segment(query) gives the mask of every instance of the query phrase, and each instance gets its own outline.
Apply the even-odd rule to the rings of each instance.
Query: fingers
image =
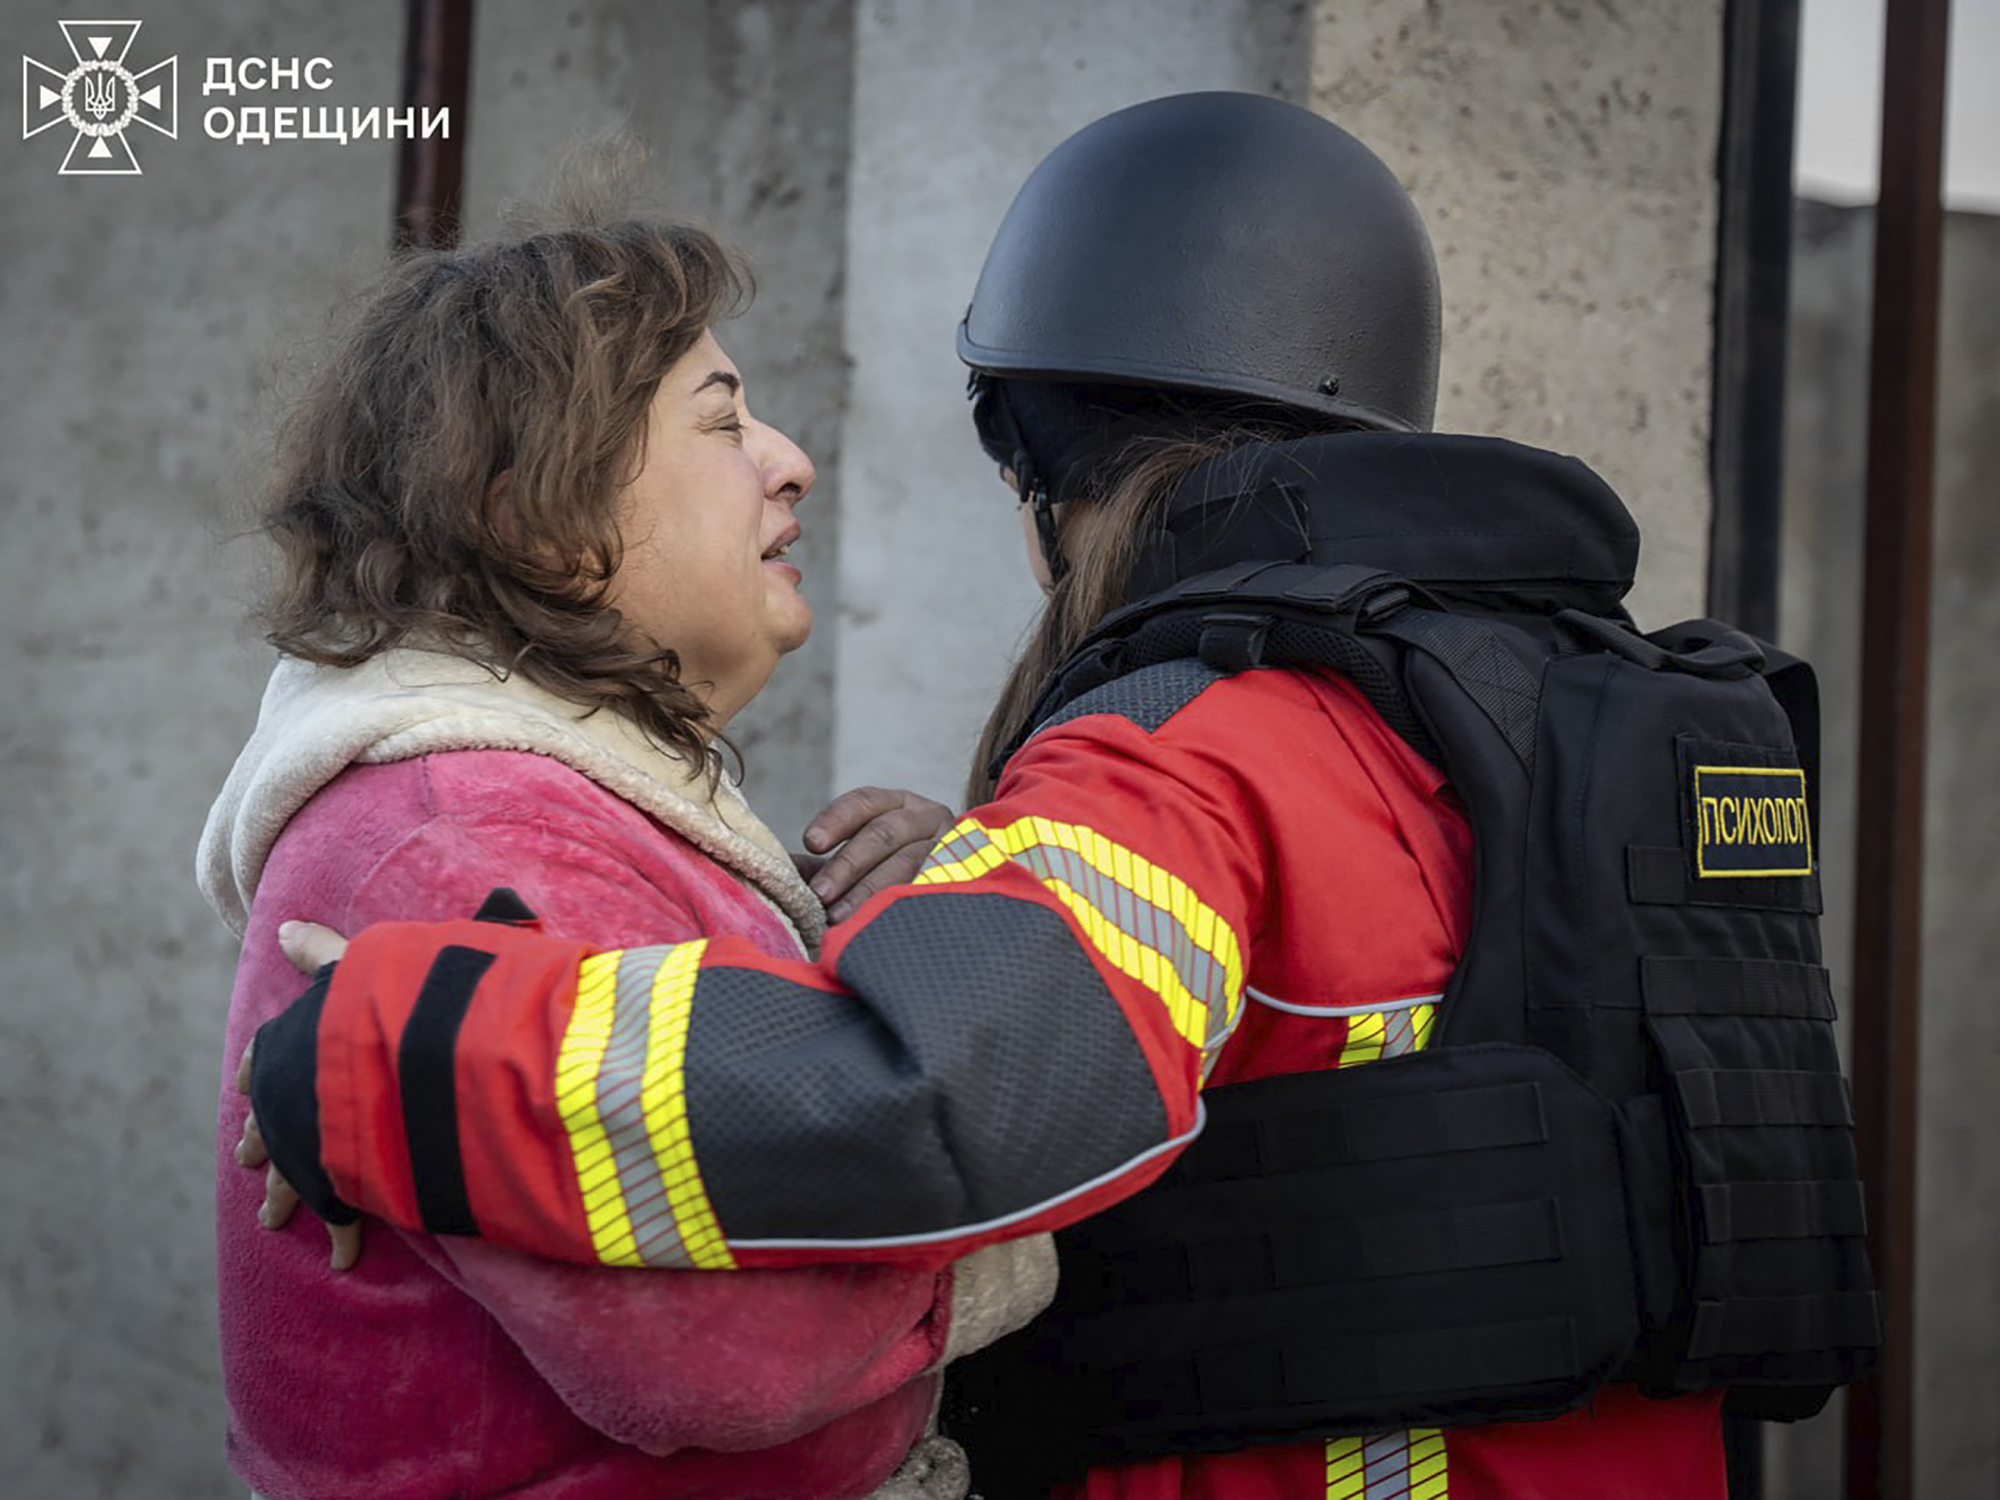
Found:
[[[270,1158],[254,1113],[246,1115],[240,1138],[234,1152],[234,1159],[239,1166],[252,1168],[265,1164]]]
[[[277,936],[282,951],[295,968],[306,974],[312,974],[327,963],[338,961],[347,949],[347,940],[334,930],[315,923],[291,921],[280,924]]]
[[[824,854],[855,834],[872,819],[897,810],[905,797],[915,795],[898,790],[864,786],[842,793],[817,814],[809,824],[804,835],[805,849],[816,854]]]
[[[301,1202],[300,1195],[273,1165],[265,1173],[265,1194],[257,1213],[257,1221],[263,1229],[275,1231],[281,1229],[290,1221]],[[330,1246],[330,1267],[336,1271],[347,1271],[357,1263],[361,1249],[361,1221],[342,1225],[327,1224]],[[243,1136],[236,1149],[235,1158],[239,1165],[252,1168],[269,1160],[254,1114],[246,1118]]]
[[[860,877],[828,906],[829,921],[833,923],[844,921],[881,890],[912,880],[921,868],[930,848],[931,840],[925,839],[902,846],[893,851]]]
[[[240,1137],[233,1153],[234,1160],[240,1167],[253,1168],[268,1162],[268,1155],[254,1111],[246,1111]],[[250,1091],[255,1040],[254,1036],[241,1055],[235,1078],[236,1091],[246,1095]]]
[[[292,1218],[302,1199],[275,1166],[268,1166],[269,1155],[254,1111],[246,1111],[242,1132],[233,1154],[237,1165],[247,1168],[266,1166],[264,1197],[256,1215],[261,1228],[275,1231],[283,1228]],[[287,922],[279,927],[279,942],[288,959],[304,972],[313,972],[326,963],[339,960],[347,945],[345,939],[330,929],[311,923]],[[358,1260],[361,1247],[361,1226],[359,1220],[345,1225],[328,1225],[331,1269],[349,1271]],[[250,1093],[255,1043],[254,1036],[240,1057],[234,1083],[239,1093]]]
[[[819,814],[805,833],[808,846],[838,847],[809,878],[813,889],[827,905],[830,920],[843,921],[877,892],[914,877],[937,838],[950,827],[955,818],[950,808],[910,791],[865,787],[845,793]]]
[[[264,1200],[258,1211],[258,1223],[267,1230],[279,1230],[289,1221],[300,1202],[299,1195],[274,1166],[267,1168]]]
[[[357,1220],[347,1225],[327,1225],[331,1247],[330,1264],[334,1271],[345,1271],[351,1269],[360,1256],[362,1230],[361,1221]]]

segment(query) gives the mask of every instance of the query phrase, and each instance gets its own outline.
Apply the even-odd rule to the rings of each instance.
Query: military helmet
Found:
[[[1418,212],[1392,172],[1356,138],[1306,109],[1258,95],[1208,91],[1156,99],[1107,115],[1063,141],[1031,174],[1002,221],[958,333],[957,350],[978,378],[1125,384],[1251,398],[1381,430],[1428,430],[1435,410],[1440,307],[1434,258]]]

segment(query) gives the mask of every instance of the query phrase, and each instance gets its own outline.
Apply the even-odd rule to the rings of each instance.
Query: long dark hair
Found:
[[[1067,566],[1050,592],[979,736],[964,792],[969,807],[990,799],[997,781],[995,761],[1029,729],[1033,708],[1046,681],[1106,616],[1129,601],[1132,566],[1143,538],[1161,530],[1167,505],[1183,479],[1198,465],[1245,443],[1279,441],[1313,432],[1350,430],[1354,424],[1320,415],[1229,398],[1133,388],[1120,398],[1118,411],[1105,413],[1104,432],[1087,438],[1092,450],[1083,461],[1063,464],[1057,523],[1058,544]],[[1103,387],[1075,387],[1077,403],[1103,400]],[[1090,424],[1071,423],[1072,432]]]

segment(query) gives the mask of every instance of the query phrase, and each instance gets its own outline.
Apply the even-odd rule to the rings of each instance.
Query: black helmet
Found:
[[[976,374],[1030,380],[1119,383],[1249,397],[1384,430],[1427,430],[1433,418],[1439,342],[1439,307],[1434,256],[1416,209],[1390,170],[1354,137],[1305,109],[1253,94],[1212,92],[1173,96],[1129,107],[1092,123],[1058,146],[1032,173],[1001,223],[958,335],[958,353]]]

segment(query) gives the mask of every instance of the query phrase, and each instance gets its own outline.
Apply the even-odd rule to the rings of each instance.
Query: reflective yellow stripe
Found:
[[[1348,1067],[1379,1059],[1382,1054],[1382,1044],[1386,1027],[1386,1016],[1381,1011],[1350,1016],[1347,1021],[1346,1034],[1335,1063],[1336,1068]]]
[[[1326,1446],[1326,1500],[1448,1500],[1448,1479],[1445,1440],[1438,1429],[1414,1429],[1365,1437],[1348,1437],[1329,1440]]]
[[[1362,1495],[1365,1478],[1362,1465],[1361,1438],[1333,1438],[1326,1443],[1326,1500],[1357,1500]]]
[[[693,994],[706,941],[691,941],[668,948],[653,981],[651,996],[651,1030],[641,1094],[646,1130],[684,1250],[697,1268],[734,1270],[735,1264],[712,1208],[696,1162],[687,1115],[684,1066]]]
[[[576,1001],[558,1053],[556,1072],[556,1104],[570,1142],[594,1251],[603,1264],[636,1266],[641,1263],[620,1184],[616,1159],[598,1106],[598,1074],[609,1043],[621,952],[615,951],[591,955],[581,964]]]
[[[1006,855],[988,841],[964,857],[939,861],[938,855],[944,850],[934,850],[930,860],[912,882],[918,885],[954,883],[977,879],[1003,863]]]
[[[1447,1451],[1444,1434],[1439,1430],[1419,1429],[1408,1433],[1410,1456],[1410,1500],[1447,1500],[1449,1492]]]
[[[1443,1433],[1436,1429],[1415,1429],[1372,1436],[1335,1439],[1326,1443],[1327,1500],[1448,1500],[1447,1456]],[[1438,1004],[1427,1001],[1416,1005],[1348,1015],[1346,1033],[1333,1065],[1337,1068],[1351,1067],[1421,1049],[1431,1037]]]
[[[1426,1002],[1406,1009],[1351,1014],[1346,1019],[1346,1034],[1333,1064],[1334,1068],[1345,1068],[1421,1049],[1429,1041],[1437,1010],[1436,1002]]]
[[[593,1249],[603,1265],[689,1265],[712,1269],[735,1268],[703,1185],[693,1151],[685,1101],[684,1064],[693,989],[706,943],[698,941],[651,950],[614,951],[592,955],[581,964],[576,1002],[559,1050],[556,1069],[556,1101],[571,1147]],[[647,989],[643,1024],[612,1049],[621,967],[628,959],[639,965],[654,951],[661,955]],[[638,1067],[643,1140],[628,1117],[615,1133],[603,1107],[606,1096],[620,1092],[629,1101],[634,1062]],[[646,1218],[645,1247],[633,1220],[636,1211]],[[649,1159],[659,1186],[642,1180]],[[670,1224],[661,1222],[661,1193]],[[628,992],[628,1006],[638,1001],[637,992]]]
[[[1119,970],[1159,997],[1176,1032],[1199,1050],[1232,1027],[1242,1000],[1242,963],[1236,934],[1175,875],[1087,827],[1031,816],[993,830],[968,817],[939,841],[914,883],[920,885],[956,884],[979,879],[1009,859],[1029,870],[1075,917],[1091,945]],[[1183,942],[1195,951],[1171,951]]]

